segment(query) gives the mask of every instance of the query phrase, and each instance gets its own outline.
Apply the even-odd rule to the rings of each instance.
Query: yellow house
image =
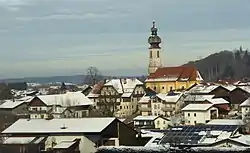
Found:
[[[166,93],[173,90],[184,90],[190,87],[196,83],[200,83],[204,80],[203,79],[199,72],[195,67],[189,66],[182,66],[178,67],[161,67],[156,70],[156,72],[149,75],[145,82],[146,82],[146,87],[148,87],[157,92],[158,93]]]

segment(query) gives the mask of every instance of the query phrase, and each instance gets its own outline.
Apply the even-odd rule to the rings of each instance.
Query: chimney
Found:
[[[63,126],[59,127],[62,129],[67,129],[67,128],[64,123]]]
[[[211,133],[211,128],[206,128],[206,137],[208,138],[212,136]]]
[[[125,79],[123,79],[123,83],[126,84],[127,82],[127,80]]]

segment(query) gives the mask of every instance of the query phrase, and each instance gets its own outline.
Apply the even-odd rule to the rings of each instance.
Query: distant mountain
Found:
[[[236,49],[232,51],[225,50],[218,53],[212,54],[207,57],[200,60],[195,61],[191,61],[183,65],[192,65],[196,66],[199,70],[204,79],[208,81],[214,81],[220,79],[238,79],[249,78],[250,76],[250,68],[249,70],[250,64],[250,54],[248,50],[243,50],[241,46],[239,49]]]
[[[0,80],[0,82],[15,83],[19,82],[36,83],[44,84],[60,82],[66,82],[76,84],[85,84],[87,80],[87,75],[74,75],[70,76],[60,76],[42,77],[32,77],[22,78],[10,79]],[[144,76],[102,76],[98,79],[101,80],[105,79],[120,78],[137,78],[142,81],[143,81],[147,78]]]
[[[84,75],[75,75],[71,76],[59,76],[43,77],[32,77],[22,78],[10,79],[6,79],[2,81],[10,83],[17,82],[26,82],[39,83],[44,84],[48,83],[63,82],[68,82],[76,84],[80,84],[84,83],[85,79],[86,76]]]

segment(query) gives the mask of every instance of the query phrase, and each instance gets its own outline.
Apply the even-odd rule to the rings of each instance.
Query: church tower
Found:
[[[150,44],[149,51],[149,61],[148,74],[152,74],[153,73],[160,67],[162,67],[161,58],[161,46],[160,48],[161,39],[158,35],[158,33],[157,35],[158,30],[155,25],[155,22],[153,22],[153,25],[151,29],[151,34],[148,39],[148,43]]]

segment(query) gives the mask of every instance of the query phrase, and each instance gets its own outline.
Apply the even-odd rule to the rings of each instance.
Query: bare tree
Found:
[[[178,115],[173,116],[170,118],[170,122],[169,126],[172,127],[176,126],[181,125],[184,123],[185,123],[185,119],[183,115],[182,114],[178,114]]]
[[[100,81],[102,79],[100,71],[95,67],[91,67],[87,68],[87,73],[85,78],[85,82],[88,84],[93,86],[94,85]]]
[[[98,102],[97,103],[97,108],[92,108],[90,111],[90,116],[95,117],[111,117],[115,116],[115,114],[117,110],[116,108],[119,104],[117,100],[118,97],[108,98],[110,97],[104,97],[99,99],[101,100]]]

